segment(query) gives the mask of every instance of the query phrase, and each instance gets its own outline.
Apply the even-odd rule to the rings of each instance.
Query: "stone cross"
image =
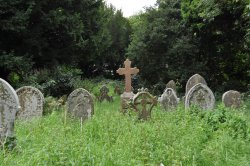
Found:
[[[139,68],[138,70],[135,66],[135,68],[131,68],[131,61],[128,59],[126,59],[125,63],[124,61],[125,68],[119,68],[116,72],[120,75],[125,75],[125,92],[132,92],[131,79],[131,75],[133,74],[137,74],[139,72]]]

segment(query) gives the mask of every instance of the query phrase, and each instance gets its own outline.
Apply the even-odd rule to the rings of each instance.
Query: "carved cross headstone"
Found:
[[[192,87],[187,94],[185,100],[185,108],[189,108],[191,104],[192,105],[195,105],[201,108],[201,109],[205,109],[210,110],[214,108],[215,102],[215,98],[213,93],[207,85],[200,83]]]
[[[68,112],[72,117],[79,118],[83,120],[88,119],[94,114],[94,106],[93,99],[90,93],[86,90],[82,88],[81,88],[74,90],[68,97],[67,102],[68,108]]]
[[[25,86],[16,90],[20,103],[21,107],[21,110],[17,113],[17,117],[18,119],[27,120],[34,117],[41,117],[43,112],[44,98],[43,94],[36,88],[29,86]]]
[[[11,139],[11,141],[14,137],[14,125],[16,114],[20,108],[19,103],[18,97],[14,89],[4,80],[0,78],[0,146],[6,143],[5,141],[9,139]]]
[[[133,97],[132,106],[138,113],[138,118],[144,120],[146,120],[151,117],[151,112],[153,108],[153,107],[157,105],[157,101],[156,97],[154,97],[149,93],[147,89],[142,89],[144,88],[138,90],[140,91]]]
[[[120,75],[125,75],[125,92],[132,92],[131,79],[131,75],[133,74],[137,74],[139,72],[139,68],[138,70],[135,66],[135,68],[131,68],[131,61],[128,59],[126,59],[125,63],[124,61],[125,68],[119,68],[116,72]]]
[[[230,107],[239,108],[241,104],[241,96],[240,92],[232,90],[225,92],[222,97],[222,100],[224,104],[226,107]]]

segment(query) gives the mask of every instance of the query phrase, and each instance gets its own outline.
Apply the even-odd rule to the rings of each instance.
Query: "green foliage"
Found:
[[[223,0],[219,1],[213,0],[183,0],[181,8],[182,10],[182,15],[187,25],[191,27],[193,32],[199,41],[199,51],[206,67],[210,70],[205,71],[210,77],[209,84],[213,87],[221,88],[221,92],[238,86],[238,90],[246,91],[246,88],[249,77],[249,67],[250,63],[249,54],[249,41],[247,41],[250,24],[249,9],[248,11],[249,0]]]
[[[205,68],[201,69],[204,63],[197,54],[198,52],[197,44],[196,40],[188,27],[186,27],[181,17],[181,11],[180,9],[181,1],[168,0],[158,1],[158,8],[151,8],[147,9],[146,13],[130,18],[133,31],[132,37],[131,35],[132,40],[128,48],[127,55],[132,58],[133,62],[137,65],[140,70],[141,81],[147,84],[143,86],[150,87],[152,90],[160,84],[160,86],[172,79],[177,79],[181,84],[185,84],[187,80],[192,74],[197,72],[201,74],[203,73]],[[166,87],[163,87],[163,89],[159,88],[158,93]]]
[[[165,165],[249,165],[250,150],[249,137],[250,121],[245,119],[250,114],[246,114],[241,110],[235,110],[227,109],[222,106],[211,112],[197,110],[185,111],[182,106],[178,107],[176,111],[170,112],[163,111],[158,107],[153,110],[151,120],[143,122],[138,121],[136,114],[124,115],[119,112],[119,99],[116,99],[114,103],[95,103],[95,114],[93,118],[81,124],[80,120],[68,119],[62,108],[45,117],[27,122],[17,121],[16,128],[17,145],[13,151],[6,153],[0,150],[0,156],[1,164],[6,165],[90,165],[160,165],[161,162]]]
[[[9,53],[6,53],[4,50],[0,55],[0,68],[4,68],[4,72],[11,71],[8,78],[10,82],[14,87],[18,85],[21,82],[25,80],[28,75],[28,74],[32,68],[34,63],[33,63],[31,58],[27,56],[16,56],[13,50]]]
[[[70,67],[66,66],[59,66],[54,68],[52,73],[51,70],[46,69],[33,71],[20,85],[19,83],[19,87],[26,85],[31,85],[38,88],[39,89],[46,95],[44,96],[51,96],[58,97],[69,94],[70,93],[74,90],[75,86],[75,82],[79,82],[82,73],[80,69]]]
[[[102,74],[105,74],[109,77],[114,77],[113,73],[124,58],[125,50],[129,42],[130,26],[127,20],[122,16],[122,12],[108,6],[101,0],[86,0],[82,1],[74,0],[56,0],[52,1],[46,0],[42,1],[38,0],[34,0],[22,1],[24,0],[5,1],[1,0],[0,7],[0,59],[5,58],[4,55],[10,54],[19,59],[29,59],[32,65],[25,65],[28,63],[22,63],[26,66],[39,70],[45,68],[52,70],[57,66],[67,64],[81,69],[84,75],[90,77]],[[7,79],[8,75],[13,72],[11,67],[0,66],[0,71],[1,77]],[[8,60],[15,64],[14,60],[11,56]],[[22,74],[20,77],[24,77]]]

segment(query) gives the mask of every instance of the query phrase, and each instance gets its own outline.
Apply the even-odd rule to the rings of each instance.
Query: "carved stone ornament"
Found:
[[[207,85],[200,83],[191,88],[186,96],[185,101],[185,108],[189,108],[191,105],[195,105],[201,108],[201,109],[208,110],[212,110],[214,108],[215,102],[215,98],[213,93]]]
[[[149,93],[147,89],[143,89],[143,88],[138,91],[138,92],[133,98],[132,105],[134,109],[138,112],[138,118],[144,120],[146,120],[151,117],[151,112],[153,108],[153,107],[157,105],[157,101],[156,97],[154,97]]]

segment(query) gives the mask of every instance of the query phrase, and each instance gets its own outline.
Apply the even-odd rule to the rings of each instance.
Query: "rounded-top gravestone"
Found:
[[[191,88],[186,96],[185,101],[185,108],[189,108],[191,104],[192,105],[195,105],[201,108],[202,109],[210,110],[214,108],[215,102],[215,98],[213,93],[208,86],[201,83],[199,83]]]
[[[16,90],[16,92],[18,96],[21,107],[21,110],[18,112],[17,117],[18,119],[25,120],[30,119],[36,117],[41,117],[43,113],[44,97],[42,93],[36,88],[29,86],[25,86]]]
[[[205,85],[207,85],[207,84],[204,78],[198,74],[196,74],[191,77],[189,79],[186,84],[186,90],[185,94],[187,95],[187,94],[191,88],[197,84],[201,83]]]
[[[20,108],[19,103],[18,97],[14,89],[4,80],[0,78],[0,145],[4,143],[4,140],[6,140],[6,138],[10,138],[14,137],[14,123],[16,115],[16,114]]]
[[[170,81],[166,84],[166,88],[164,89],[170,88],[174,90],[175,92],[176,90],[176,83],[172,80]]]
[[[177,107],[179,100],[177,97],[176,93],[175,92],[172,88],[167,88],[161,96],[160,99],[161,106],[162,106],[164,110],[172,110],[172,109]]]
[[[222,97],[222,100],[224,104],[226,107],[230,107],[239,108],[241,104],[241,96],[240,92],[232,90],[228,90],[230,91],[225,92]]]
[[[67,102],[68,108],[68,112],[70,116],[77,118],[84,119],[82,120],[89,119],[94,113],[94,106],[93,99],[90,93],[86,90],[82,88],[81,88],[74,90],[68,97]]]

